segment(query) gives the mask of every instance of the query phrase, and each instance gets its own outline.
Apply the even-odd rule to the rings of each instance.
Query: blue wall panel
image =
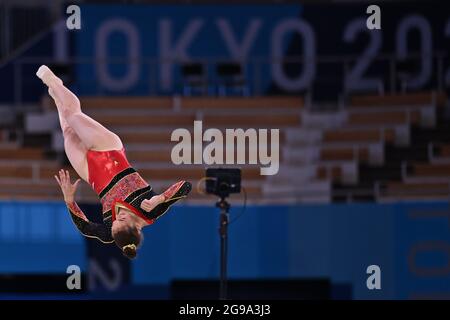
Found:
[[[335,284],[352,284],[354,298],[361,299],[428,297],[450,297],[449,263],[450,259],[449,207],[447,202],[424,202],[422,203],[302,205],[288,206],[249,206],[243,216],[229,226],[229,277],[235,279],[327,277]],[[218,209],[212,206],[178,206],[152,226],[145,229],[145,239],[137,260],[132,262],[132,284],[137,285],[167,286],[173,279],[214,279],[218,277],[219,265]],[[0,253],[3,258],[0,264],[0,273],[64,273],[69,264],[79,264],[87,272],[85,240],[75,229],[63,203],[26,202],[0,202]],[[366,268],[373,264],[381,267],[382,290],[368,290],[366,286]],[[239,215],[242,207],[236,206],[231,209],[231,219]]]
[[[65,273],[68,265],[76,264],[85,269],[86,261],[84,240],[75,228],[67,211],[66,206],[62,203],[30,202],[0,202],[0,256],[3,257],[0,262],[0,273]]]

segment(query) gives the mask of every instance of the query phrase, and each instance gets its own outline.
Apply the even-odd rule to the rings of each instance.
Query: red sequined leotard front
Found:
[[[88,150],[86,155],[88,164],[89,182],[97,194],[100,195],[101,191],[105,188],[118,173],[126,169],[131,167],[126,157],[124,148],[119,150],[101,151]]]

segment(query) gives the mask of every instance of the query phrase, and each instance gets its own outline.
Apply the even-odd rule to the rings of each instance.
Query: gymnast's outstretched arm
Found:
[[[102,223],[94,223],[88,220],[88,219],[83,212],[79,207],[75,201],[74,198],[77,187],[81,179],[78,179],[73,185],[70,181],[70,175],[68,171],[60,170],[59,173],[59,177],[55,175],[55,178],[60,186],[62,191],[64,195],[64,199],[71,216],[73,222],[80,232],[85,236],[91,238],[95,238],[99,240],[104,243],[110,243],[114,242],[111,232],[111,228]]]

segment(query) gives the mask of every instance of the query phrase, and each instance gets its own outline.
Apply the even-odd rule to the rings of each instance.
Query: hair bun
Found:
[[[123,246],[122,250],[124,255],[130,259],[134,259],[136,257],[137,253],[137,248],[135,244],[130,244]]]

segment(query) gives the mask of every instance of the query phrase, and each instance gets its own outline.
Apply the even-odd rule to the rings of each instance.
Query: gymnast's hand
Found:
[[[164,202],[165,199],[163,195],[162,194],[160,195],[156,195],[149,199],[146,199],[142,201],[140,207],[147,212],[149,212],[154,209],[157,205],[163,202]]]
[[[63,193],[65,202],[68,203],[73,203],[76,190],[80,181],[82,180],[78,179],[77,179],[73,185],[71,182],[70,175],[68,171],[66,170],[62,170],[62,168],[59,172],[59,179],[57,175],[54,176],[60,187]]]

